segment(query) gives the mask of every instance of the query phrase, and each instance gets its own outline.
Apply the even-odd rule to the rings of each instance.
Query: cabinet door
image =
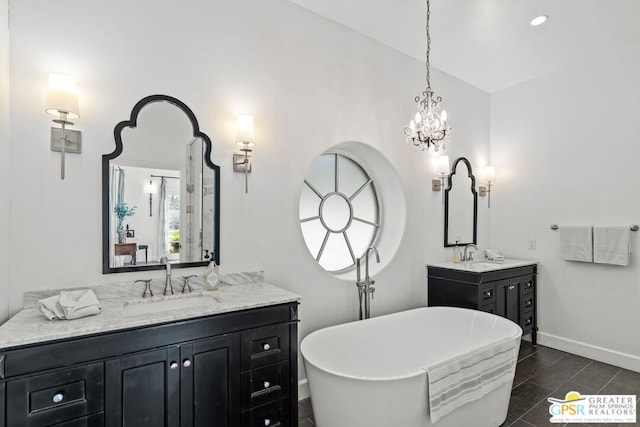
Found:
[[[520,285],[517,280],[509,279],[496,282],[496,314],[506,318],[520,325],[520,299],[519,295],[520,289]]]
[[[105,425],[109,427],[148,427],[179,426],[179,410],[180,354],[178,346],[156,350],[139,353],[106,362],[105,383],[106,400],[105,405]]]
[[[4,382],[0,382],[0,427],[5,427],[5,384]]]
[[[240,340],[238,335],[231,335],[222,337],[181,345],[181,427],[200,426],[215,427],[220,426],[232,426],[240,424],[240,353]]]

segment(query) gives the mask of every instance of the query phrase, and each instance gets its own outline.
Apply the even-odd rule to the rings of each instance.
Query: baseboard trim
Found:
[[[546,333],[538,332],[538,342],[542,345],[550,347],[609,364],[638,372],[640,372],[640,357],[596,346]]]
[[[310,397],[310,393],[308,383],[306,377],[305,379],[299,380],[298,383],[298,401],[306,399]]]

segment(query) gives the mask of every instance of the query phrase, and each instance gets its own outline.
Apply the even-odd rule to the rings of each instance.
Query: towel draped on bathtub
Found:
[[[464,404],[479,399],[490,392],[507,383],[511,384],[513,380],[517,361],[519,340],[508,338],[498,342],[433,365],[425,368],[428,376],[428,405],[430,409],[431,422],[434,423],[447,414]]]

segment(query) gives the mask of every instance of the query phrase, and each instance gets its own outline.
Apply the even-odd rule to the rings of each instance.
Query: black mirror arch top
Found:
[[[459,157],[454,161],[447,179],[447,187],[445,191],[444,231],[444,247],[451,247],[456,245],[455,241],[452,244],[449,240],[449,235],[454,233],[449,231],[450,220],[449,222],[450,210],[450,193],[453,188],[453,176],[456,174],[458,165],[461,162],[465,164],[468,172],[468,176],[470,183],[470,190],[472,195],[473,201],[472,228],[472,240],[459,242],[457,243],[458,245],[477,244],[477,220],[478,198],[476,188],[475,176],[473,174],[470,162],[464,157]]]
[[[164,264],[136,265],[120,267],[111,267],[109,262],[110,254],[110,219],[109,180],[110,161],[121,155],[123,150],[122,131],[127,128],[136,128],[139,114],[144,107],[154,103],[164,102],[171,104],[181,110],[188,118],[192,126],[194,138],[201,138],[205,147],[204,156],[204,162],[213,171],[214,181],[214,193],[213,238],[213,259],[218,265],[220,261],[220,167],[211,161],[212,142],[208,135],[200,130],[197,118],[191,109],[183,101],[168,95],[155,94],[141,99],[133,107],[129,120],[119,122],[114,129],[115,150],[102,156],[102,226],[103,274],[138,271],[156,270],[165,268]],[[187,267],[206,266],[210,261],[204,261],[172,263],[172,267],[179,268]]]

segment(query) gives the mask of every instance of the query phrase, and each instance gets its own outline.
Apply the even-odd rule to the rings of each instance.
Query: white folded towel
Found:
[[[435,423],[442,417],[464,404],[479,399],[488,393],[507,383],[511,384],[514,377],[520,339],[506,338],[501,341],[439,363],[426,368],[428,376],[428,394],[431,423]]]
[[[572,261],[593,262],[593,231],[591,226],[580,226],[562,225],[560,228],[560,236],[561,256],[563,260]]]
[[[71,320],[93,315],[96,315],[100,313],[101,306],[95,294],[92,290],[78,290],[74,291],[63,291],[58,295],[37,301],[36,308],[46,317],[50,320],[57,319],[62,319]]]
[[[593,233],[593,254],[595,263],[601,263],[625,266],[629,265],[630,255],[630,230],[629,226],[594,226]]]

